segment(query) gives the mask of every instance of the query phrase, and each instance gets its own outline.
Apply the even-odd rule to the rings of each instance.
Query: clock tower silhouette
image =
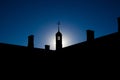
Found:
[[[56,50],[58,50],[62,49],[62,33],[60,31],[60,27],[59,29],[60,23],[59,21],[58,23],[58,32],[56,34]]]

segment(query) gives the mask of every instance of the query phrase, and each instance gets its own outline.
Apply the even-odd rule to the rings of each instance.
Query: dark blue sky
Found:
[[[57,31],[57,23],[60,19],[61,23],[61,33],[62,31],[64,37],[62,38],[66,38],[66,43],[69,43],[65,46],[78,43],[86,40],[86,31],[87,29],[91,29],[95,31],[95,37],[98,37],[106,35],[112,33],[117,32],[117,17],[120,16],[120,0],[0,0],[0,41],[1,43],[5,43],[28,46],[27,45],[27,39],[28,35],[33,34],[35,37],[35,47],[38,47],[43,48],[45,44],[49,44],[52,46],[55,35]]]

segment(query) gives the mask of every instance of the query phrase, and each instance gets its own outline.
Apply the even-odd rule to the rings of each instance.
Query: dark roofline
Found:
[[[109,37],[109,38],[113,37],[117,35],[118,37],[119,33],[118,32],[114,32],[116,33],[113,33],[99,37],[94,39],[93,42],[100,41],[101,40]],[[88,43],[87,40],[86,41],[75,44],[65,47],[63,49],[75,46],[80,45],[78,46],[82,45],[80,46],[85,45]]]
[[[10,46],[21,47],[28,47],[26,46],[17,45],[13,44],[5,43],[0,43],[0,45],[5,45]]]
[[[28,48],[28,46],[24,46],[12,44],[4,43],[0,43],[0,45],[8,46],[17,47]],[[40,48],[32,48],[35,49],[40,50],[44,50],[46,49]],[[49,50],[52,51],[56,51],[54,50]]]

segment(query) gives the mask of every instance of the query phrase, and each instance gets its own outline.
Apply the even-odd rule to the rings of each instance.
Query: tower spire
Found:
[[[60,21],[58,21],[58,32],[60,32]]]
[[[62,48],[62,33],[60,31],[60,27],[59,29],[60,25],[60,21],[59,20],[57,24],[58,26],[58,32],[56,34],[56,50],[61,50]]]

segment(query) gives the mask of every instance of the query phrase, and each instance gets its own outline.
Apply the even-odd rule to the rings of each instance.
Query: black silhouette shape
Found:
[[[120,34],[120,17],[118,17],[118,31]]]
[[[90,30],[87,30],[87,41],[93,41],[94,39],[94,31]]]
[[[116,65],[119,64],[119,60],[120,46],[120,16],[118,19],[118,32],[113,33],[102,37],[96,38],[94,38],[94,31],[90,30],[87,30],[87,40],[84,42],[76,44],[63,48],[62,47],[62,34],[59,29],[60,22],[59,24],[58,22],[58,31],[56,34],[56,50],[50,50],[50,46],[49,45],[45,45],[45,49],[38,48],[34,48],[34,36],[32,35],[28,36],[28,46],[11,45],[11,44],[0,43],[0,51],[1,59],[3,60],[1,64],[6,65],[32,65],[36,66],[37,65],[39,67],[45,65],[49,66],[52,65],[59,65],[59,66],[63,65],[69,67],[72,65],[77,66],[82,68],[80,69],[87,69],[89,68],[93,70],[97,69],[99,66],[99,71],[104,70],[107,68],[103,68],[106,67],[108,68],[106,69],[110,69],[114,67],[110,65],[118,66]],[[104,67],[102,67],[103,65]],[[116,69],[115,67],[114,69]],[[95,66],[97,67],[94,67]]]
[[[62,33],[61,33],[59,28],[60,24],[60,22],[58,22],[58,32],[56,34],[56,50],[61,50],[62,48]]]
[[[34,35],[30,35],[29,37],[28,35],[28,47],[30,48],[34,48]]]

